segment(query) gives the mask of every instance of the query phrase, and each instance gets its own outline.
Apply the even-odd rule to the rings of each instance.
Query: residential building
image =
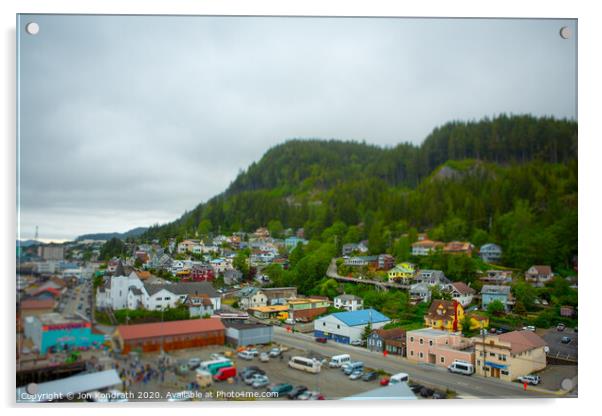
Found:
[[[21,317],[24,318],[31,316],[45,315],[53,312],[56,305],[56,300],[52,299],[35,300],[37,299],[25,299],[18,303],[18,311]]]
[[[374,309],[365,309],[355,311],[334,313],[314,320],[314,337],[324,337],[335,341],[336,342],[348,344],[355,341],[360,341],[365,328],[369,325],[373,329],[378,329],[390,322],[389,318]]]
[[[484,262],[489,263],[498,263],[501,261],[502,253],[502,249],[499,245],[491,243],[480,246],[479,255]]]
[[[79,319],[68,319],[57,313],[49,313],[44,315],[32,316],[28,316],[24,318],[24,329],[25,337],[31,340],[39,354],[43,355],[49,351],[62,351],[71,348],[88,348],[101,346],[104,342],[104,334],[98,334],[92,331],[92,326],[90,322]]]
[[[370,266],[377,267],[378,261],[378,256],[354,256],[345,259],[344,262],[345,265],[355,267],[366,267]]]
[[[221,309],[221,298],[211,284],[207,282],[180,282],[171,284],[154,284],[144,283],[142,287],[131,291],[128,297],[128,309],[135,309],[142,307],[148,310],[164,310],[168,308],[174,308],[181,304],[185,304],[186,300],[189,296],[199,296],[203,295],[209,298],[212,303],[213,310],[217,310]]]
[[[362,254],[368,252],[367,242],[362,241],[362,242],[355,244],[356,243],[351,243],[343,245],[342,250],[342,255],[345,256],[349,256],[355,252]]]
[[[504,305],[506,311],[509,311],[514,302],[511,294],[511,290],[510,286],[494,285],[483,285],[481,292],[481,304],[483,309],[486,309],[491,302],[498,300]]]
[[[308,322],[320,315],[326,313],[331,303],[328,298],[315,296],[313,297],[292,299],[288,300],[288,318],[296,322]]]
[[[184,305],[188,307],[189,311],[189,316],[192,318],[196,317],[200,318],[213,315],[214,312],[213,303],[207,295],[203,294],[201,295],[188,295],[185,301],[184,300]]]
[[[404,356],[406,351],[406,330],[401,328],[395,328],[391,329],[374,329],[367,339],[367,349],[371,351],[380,352],[386,351],[387,353]]]
[[[429,285],[425,283],[415,283],[410,286],[408,293],[410,297],[410,301],[412,304],[421,303],[419,302],[429,303],[431,299],[432,293]]]
[[[259,345],[268,344],[273,341],[273,326],[257,323],[244,322],[231,320],[224,320],[223,323],[226,328],[226,342],[237,347],[252,345]]]
[[[474,245],[469,242],[453,241],[446,244],[443,248],[443,253],[454,254],[459,254],[471,256],[474,249]]]
[[[424,239],[416,242],[412,243],[411,248],[412,246],[412,256],[427,256],[438,249],[442,249],[445,244],[439,241],[435,241]]]
[[[407,351],[406,356],[409,360],[420,363],[427,363],[436,365],[442,367],[448,367],[456,360],[474,363],[475,354],[472,340],[464,337],[458,333],[452,333],[442,330],[425,328],[406,332]]]
[[[442,289],[446,288],[451,282],[444,274],[441,270],[435,270],[423,269],[418,271],[415,277],[415,281],[418,283],[424,283],[431,286],[434,285],[438,286]]]
[[[359,310],[363,309],[363,299],[357,296],[353,295],[345,294],[335,296],[334,301],[334,307],[338,309],[344,309],[348,311],[352,311]]]
[[[486,377],[498,378],[505,381],[512,381],[522,376],[531,374],[546,368],[546,344],[544,340],[532,331],[525,330],[509,332],[499,335],[490,334],[483,337],[472,338],[475,348],[475,370],[477,374]]]
[[[567,305],[564,305],[560,307],[560,316],[567,317],[571,318],[575,316],[575,308],[571,306]]]
[[[397,282],[407,284],[414,278],[416,271],[415,266],[411,263],[405,262],[399,264],[387,272],[389,282]]]
[[[266,239],[270,237],[270,233],[268,229],[264,227],[261,227],[257,229],[254,234],[255,238],[260,239]]]
[[[476,291],[465,283],[463,282],[454,282],[449,285],[449,289],[452,299],[456,301],[465,308],[472,303],[473,298]]]
[[[481,277],[480,280],[486,283],[493,284],[501,285],[508,284],[512,283],[512,271],[506,270],[488,270],[485,276]]]
[[[212,266],[207,264],[193,264],[189,277],[187,279],[194,281],[212,281],[214,278],[214,270]]]
[[[387,271],[394,267],[395,265],[395,261],[394,257],[388,254],[382,254],[378,256],[378,263],[377,267],[379,270],[383,270]]]
[[[541,287],[552,279],[554,275],[550,266],[546,265],[532,265],[525,273],[525,280],[532,285],[537,287]]]
[[[249,286],[244,288],[239,291],[239,305],[240,309],[245,310],[251,308],[255,308],[263,306],[267,306],[268,299],[264,292],[260,288]]]
[[[426,315],[424,316],[425,322],[425,326],[434,329],[439,329],[449,331],[457,332],[462,330],[462,321],[464,317],[464,310],[461,304],[457,301],[439,300],[433,300]]]
[[[274,288],[261,288],[267,299],[267,305],[282,305],[287,304],[289,300],[297,298],[297,287],[278,287]]]
[[[161,351],[202,347],[210,345],[225,345],[225,328],[220,318],[209,318],[207,319],[195,319],[131,325],[118,325],[112,337],[114,350],[124,355],[136,350],[144,352]]]

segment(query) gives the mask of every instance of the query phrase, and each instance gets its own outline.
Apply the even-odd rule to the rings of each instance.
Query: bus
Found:
[[[319,373],[321,369],[321,363],[316,360],[304,357],[296,356],[292,356],[288,363],[289,367],[311,373]]]
[[[219,370],[220,368],[229,367],[233,366],[232,361],[228,359],[217,359],[219,360],[214,360],[201,362],[199,368],[200,370],[209,372],[211,375],[215,375]]]

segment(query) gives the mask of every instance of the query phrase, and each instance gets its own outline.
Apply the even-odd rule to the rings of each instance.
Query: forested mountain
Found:
[[[405,252],[407,243],[399,236],[428,228],[432,238],[450,239],[469,239],[476,245],[491,241],[501,244],[507,254],[507,264],[517,267],[527,267],[532,263],[552,264],[558,267],[568,267],[571,258],[577,251],[577,124],[571,121],[525,116],[501,116],[476,122],[452,122],[435,129],[420,146],[404,143],[389,149],[356,142],[309,140],[291,140],[272,148],[256,163],[240,174],[225,192],[202,204],[172,223],[149,228],[142,238],[189,237],[210,232],[251,231],[258,227],[270,225],[275,229],[303,227],[308,238],[326,241],[336,235],[337,245],[368,237],[372,252]]]

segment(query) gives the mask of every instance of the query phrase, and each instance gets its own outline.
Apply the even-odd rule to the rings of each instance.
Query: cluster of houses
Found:
[[[431,240],[424,234],[420,234],[417,241],[411,245],[411,254],[414,256],[428,256],[436,251],[440,250],[444,253],[453,254],[461,254],[471,256],[475,253],[475,247],[471,242],[459,241],[444,242]],[[502,249],[499,245],[492,243],[488,243],[481,246],[478,251],[479,256],[485,263],[500,263],[502,256]]]

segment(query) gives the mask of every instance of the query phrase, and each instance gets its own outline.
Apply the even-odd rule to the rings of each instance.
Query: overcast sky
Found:
[[[433,128],[451,120],[472,120],[505,112],[576,118],[576,22],[571,20],[519,20],[278,18],[38,16],[24,15],[19,22],[20,148],[20,238],[32,238],[38,224],[40,239],[71,239],[83,233],[120,231],[170,221],[225,189],[241,170],[260,158],[267,149],[290,138],[326,138],[353,139],[390,147],[404,140],[420,144]],[[32,20],[41,25],[36,36],[26,34],[23,27]],[[567,41],[558,36],[561,26],[570,26],[573,36]]]

